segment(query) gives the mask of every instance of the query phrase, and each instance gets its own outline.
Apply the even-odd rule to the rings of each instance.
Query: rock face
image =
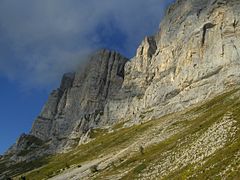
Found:
[[[116,94],[121,87],[124,75],[123,72],[125,64],[128,60],[117,53],[104,50],[93,55],[84,69],[80,70],[74,74],[64,74],[60,88],[59,90],[53,91],[48,100],[40,115],[34,123],[31,134],[45,141],[58,139],[58,140],[68,144],[67,146],[78,143],[80,137],[92,128],[98,125],[100,118],[103,114],[104,106],[108,100]]]
[[[163,115],[181,110],[191,105],[211,97],[240,82],[240,43],[239,39],[240,35],[240,4],[238,0],[177,0],[174,4],[170,6],[160,26],[160,31],[153,37],[146,38],[137,50],[137,54],[131,61],[126,64],[125,71],[125,79],[119,97],[120,100],[117,99],[108,103],[105,109],[105,113],[112,122],[121,119],[130,120],[134,123],[139,121],[152,119]]]
[[[47,102],[43,108],[40,114],[35,121],[29,136],[34,137],[40,141],[47,142],[48,146],[47,149],[42,150],[49,153],[61,151],[67,148],[71,148],[79,143],[87,132],[98,125],[100,119],[103,114],[104,107],[108,99],[110,99],[116,95],[122,84],[124,75],[124,69],[125,63],[129,60],[118,54],[118,53],[106,50],[102,50],[91,56],[89,61],[85,64],[85,68],[81,68],[75,73],[69,73],[64,75],[59,89],[55,90],[51,93]],[[25,144],[24,140],[26,136],[21,136],[14,147],[9,150],[7,154],[16,153],[16,149],[21,152],[24,148],[17,148],[21,144]]]
[[[34,123],[30,135],[49,143],[50,152],[57,152],[75,145],[84,142],[87,133],[93,128],[109,125],[122,121],[126,121],[129,125],[143,121],[153,119],[174,112],[182,110],[187,107],[214,96],[222,92],[232,86],[239,84],[240,80],[240,5],[239,0],[177,0],[174,4],[170,6],[160,26],[159,32],[154,36],[150,37],[146,37],[137,50],[136,56],[129,61],[117,53],[104,50],[94,55],[84,69],[75,73],[65,74],[60,87],[58,90],[53,91],[39,116]]]

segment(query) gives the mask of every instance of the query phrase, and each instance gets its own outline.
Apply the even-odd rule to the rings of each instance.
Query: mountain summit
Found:
[[[240,106],[238,101],[240,78],[240,5],[239,0],[178,0],[169,7],[164,18],[161,23],[159,32],[153,36],[145,38],[137,50],[136,55],[130,60],[115,52],[107,50],[102,50],[94,54],[82,69],[76,72],[64,75],[59,89],[53,91],[39,116],[35,120],[31,131],[28,135],[24,134],[17,141],[6,153],[1,163],[9,164],[3,167],[12,168],[11,175],[16,176],[32,170],[27,176],[32,177],[42,178],[51,177],[64,172],[54,179],[149,179],[164,178],[168,179],[181,178],[199,179],[237,177],[239,173],[240,153],[238,147],[240,139],[239,126],[240,122],[239,111]],[[37,170],[21,168],[17,170],[13,164],[17,162],[22,166],[32,162],[37,158],[42,159],[48,155],[53,155],[51,159],[45,159],[46,167],[38,164],[34,164],[42,173],[38,174]],[[222,154],[220,159],[220,153],[230,153],[226,157]],[[59,163],[59,167],[54,167],[54,163]],[[66,167],[71,170],[63,172]],[[53,156],[59,153],[63,154]]]

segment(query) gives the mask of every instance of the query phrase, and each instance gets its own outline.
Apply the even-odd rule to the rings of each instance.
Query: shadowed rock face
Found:
[[[91,128],[98,124],[107,100],[115,95],[121,87],[123,80],[124,70],[124,66],[128,59],[122,57],[120,54],[106,50],[102,50],[91,57],[85,68],[75,73],[69,73],[64,75],[59,89],[52,92],[47,102],[40,115],[34,123],[31,134],[45,141],[55,138],[61,139],[68,138],[76,139],[81,137],[79,135],[86,132]]]
[[[224,91],[230,87],[239,84],[240,80],[240,10],[240,3],[236,0],[178,0],[167,10],[166,15],[161,24],[159,32],[154,36],[150,37],[146,37],[137,50],[136,56],[129,61],[117,53],[105,50],[99,52],[92,56],[85,68],[74,73],[65,74],[59,89],[52,92],[48,100],[39,116],[35,121],[30,134],[49,144],[48,150],[50,153],[61,151],[83,142],[90,129],[113,124],[122,120],[128,121],[130,125],[143,121],[153,119],[174,112],[182,110],[187,107],[214,96]]]
[[[101,50],[90,57],[90,59],[85,66],[85,67],[74,73],[68,73],[63,76],[60,87],[59,89],[53,91],[50,95],[40,114],[34,122],[30,135],[37,138],[42,141],[47,142],[49,153],[61,151],[67,148],[77,145],[81,139],[82,135],[86,134],[91,129],[98,125],[101,117],[103,113],[104,107],[108,99],[110,99],[115,95],[116,95],[122,84],[124,76],[124,69],[125,63],[129,60],[118,54],[118,53],[106,50]],[[13,147],[13,151],[17,149]],[[9,153],[13,153],[10,149]]]

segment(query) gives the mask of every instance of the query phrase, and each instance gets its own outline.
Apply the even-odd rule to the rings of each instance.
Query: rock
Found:
[[[73,74],[74,73],[64,74],[60,88],[52,93],[41,114],[34,123],[31,134],[45,141],[53,140],[54,141],[63,141],[64,146],[70,147],[78,143],[82,136],[86,134],[90,128],[97,126],[102,115],[106,101],[116,94],[122,85],[124,74],[124,65],[128,60],[117,53],[106,50],[102,50],[91,57],[88,63],[82,71],[82,69]],[[61,144],[60,149],[63,148]],[[54,149],[58,149],[55,146]]]
[[[37,152],[41,151],[42,150],[44,145],[44,141],[34,136],[25,134],[23,133],[18,139],[16,143],[10,148],[8,150],[4,155],[5,156],[11,156],[10,160],[21,161],[25,161],[25,160],[29,161],[36,158],[40,156]]]
[[[240,71],[238,71],[240,64],[240,43],[239,39],[240,33],[240,24],[238,23],[240,19],[239,10],[240,4],[235,0],[226,1],[218,0],[206,0],[184,1],[178,0],[169,8],[165,17],[162,21],[159,32],[153,37],[146,38],[138,49],[136,56],[125,66],[125,77],[122,88],[119,92],[119,97],[109,102],[105,107],[104,114],[109,115],[104,119],[108,118],[111,123],[121,119],[130,120],[134,123],[159,117],[163,115],[181,110],[196,103],[217,95],[232,86],[239,84],[240,80]],[[145,114],[144,117],[140,114]]]

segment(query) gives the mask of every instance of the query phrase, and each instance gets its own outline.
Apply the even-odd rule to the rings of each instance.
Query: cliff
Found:
[[[226,1],[222,0],[214,1],[207,0],[181,1],[179,0],[168,9],[167,13],[160,26],[160,31],[153,37],[147,37],[138,48],[136,56],[131,59],[126,65],[125,70],[125,77],[119,98],[108,103],[105,109],[105,113],[109,119],[116,120],[123,119],[135,122],[157,118],[166,114],[178,111],[216,95],[222,92],[232,86],[239,84],[240,74],[239,68],[240,50],[239,37],[240,33],[239,14],[239,3],[235,0]],[[143,113],[151,111],[144,119],[141,118]]]
[[[50,95],[40,114],[36,119],[33,124],[31,131],[29,135],[23,134],[13,146],[7,151],[6,155],[13,155],[11,159],[18,161],[28,160],[46,154],[50,154],[67,150],[87,141],[88,137],[87,134],[94,128],[99,126],[101,116],[103,115],[104,107],[108,100],[109,100],[117,94],[123,82],[124,74],[124,69],[125,63],[129,60],[115,52],[107,50],[101,50],[90,57],[81,69],[80,67],[76,73],[68,73],[63,76],[59,89],[53,91]],[[35,143],[36,139],[39,141],[41,146],[36,147]],[[28,142],[30,138],[35,140],[34,141]],[[21,152],[26,152],[26,150],[30,152],[26,154]],[[34,143],[34,147],[28,145]]]
[[[135,57],[130,60],[113,51],[103,50],[93,55],[84,68],[74,73],[64,75],[59,89],[52,92],[42,111],[35,121],[30,134],[21,136],[17,142],[6,154],[14,160],[20,161],[32,159],[38,154],[39,155],[63,152],[77,146],[91,141],[91,134],[100,129],[105,132],[113,132],[115,126],[121,124],[126,128],[130,128],[137,124],[148,123],[164,117],[169,114],[181,112],[194,105],[202,103],[238,86],[240,82],[240,10],[240,4],[238,0],[178,0],[169,7],[164,18],[161,23],[159,31],[156,35],[145,38],[137,50]],[[226,112],[221,116],[224,121],[233,115]],[[160,122],[159,130],[165,127]],[[172,161],[165,156],[165,161]],[[201,118],[208,118],[202,114]],[[220,130],[216,136],[221,135]],[[229,132],[233,132],[230,126]],[[170,119],[174,123],[174,118]],[[154,143],[159,143],[157,139]],[[209,132],[212,132],[210,127]]]

